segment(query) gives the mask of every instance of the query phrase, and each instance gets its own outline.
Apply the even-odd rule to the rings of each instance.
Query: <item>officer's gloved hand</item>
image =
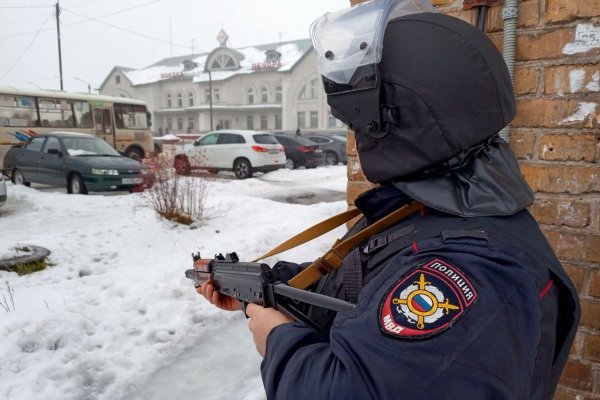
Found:
[[[276,272],[281,282],[286,283],[293,277],[300,272],[311,263],[307,263],[299,264],[291,262],[283,261],[279,261],[274,265],[272,269]]]

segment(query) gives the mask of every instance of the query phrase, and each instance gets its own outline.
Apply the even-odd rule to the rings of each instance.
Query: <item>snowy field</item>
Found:
[[[50,249],[50,268],[22,277],[0,270],[0,374],[0,400],[81,400],[236,399],[257,400],[265,398],[259,371],[260,358],[255,349],[243,313],[218,311],[195,293],[192,282],[184,277],[184,271],[192,266],[191,253],[200,251],[203,257],[212,257],[215,253],[236,251],[243,261],[250,261],[296,233],[345,209],[346,166],[336,166],[305,170],[281,170],[246,180],[217,179],[210,182],[206,203],[207,221],[193,229],[161,219],[148,207],[143,194],[117,194],[67,195],[66,190],[8,185],[8,202],[0,210],[0,257],[14,254],[13,248],[18,245],[37,245]],[[310,261],[321,255],[345,229],[338,230],[267,261],[272,266],[279,258],[291,261]]]

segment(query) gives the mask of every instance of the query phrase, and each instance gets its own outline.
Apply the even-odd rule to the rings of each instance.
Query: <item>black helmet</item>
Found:
[[[508,145],[496,134],[515,117],[515,103],[510,76],[501,55],[485,34],[462,20],[433,12],[421,12],[417,10],[399,17],[378,22],[384,24],[380,59],[370,64],[363,62],[346,69],[344,81],[330,71],[325,71],[323,79],[332,114],[350,126],[354,130],[361,167],[368,180],[375,183],[392,183],[413,197],[434,208],[461,215],[502,215],[511,214],[529,205],[534,197],[520,174],[516,160]],[[319,19],[313,26],[312,33],[320,64],[335,60],[337,51],[327,50],[323,42],[314,39],[325,28],[317,29]],[[422,4],[425,0],[373,0],[380,7],[403,4]],[[378,45],[368,41],[359,44],[367,49]]]

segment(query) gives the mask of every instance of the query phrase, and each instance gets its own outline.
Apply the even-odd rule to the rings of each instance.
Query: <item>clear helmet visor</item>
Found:
[[[313,44],[317,54],[317,64],[319,73],[328,79],[338,84],[345,85],[351,84],[352,78],[358,68],[368,65],[378,64],[381,59],[383,39],[386,26],[389,20],[406,15],[427,12],[436,12],[429,0],[370,0],[333,13],[327,13],[311,24],[310,32]]]

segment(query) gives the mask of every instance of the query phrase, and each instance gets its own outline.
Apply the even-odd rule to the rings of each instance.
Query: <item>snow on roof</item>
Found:
[[[207,59],[211,53],[189,55],[167,58],[142,69],[131,69],[119,68],[124,75],[131,81],[134,86],[148,84],[175,77],[187,77],[192,79],[194,83],[209,81],[209,75],[204,70]],[[240,69],[231,70],[211,71],[212,81],[222,81],[239,74],[247,74],[257,72],[252,66],[266,61],[265,51],[270,50],[275,50],[281,53],[281,66],[275,69],[278,72],[290,71],[294,66],[312,47],[311,39],[301,39],[299,40],[235,49],[229,49],[242,55],[243,59],[239,61]],[[193,69],[184,72],[184,61],[192,61],[198,65]]]

